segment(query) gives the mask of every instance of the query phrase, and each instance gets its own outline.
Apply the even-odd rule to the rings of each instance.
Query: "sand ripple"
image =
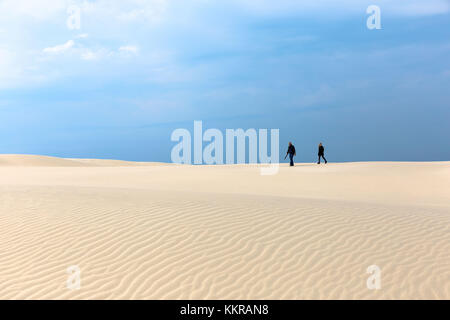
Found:
[[[7,299],[218,299],[333,299],[354,298],[369,299],[450,298],[450,211],[444,207],[378,205],[355,202],[193,192],[170,192],[112,188],[56,186],[16,186],[0,188],[0,298]],[[367,267],[374,264],[382,269],[382,289],[367,290]],[[71,290],[66,288],[67,268],[75,264],[81,269],[81,289]]]

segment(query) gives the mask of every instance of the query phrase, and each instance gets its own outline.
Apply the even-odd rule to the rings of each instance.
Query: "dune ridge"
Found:
[[[277,176],[259,176],[258,166],[117,166],[91,166],[92,160],[81,166],[56,159],[39,158],[33,165],[24,166],[19,157],[0,167],[0,298],[7,299],[450,299],[450,163],[361,163],[317,165],[305,164],[292,168],[282,165]],[[369,290],[366,285],[367,267],[375,264],[381,268],[381,290]],[[74,265],[81,269],[81,286],[79,290],[67,289],[67,268]]]
[[[9,154],[0,155],[0,166],[9,166],[48,167],[96,167],[101,166],[105,167],[126,166],[145,166],[168,165],[170,164],[158,162],[142,162],[106,159],[87,159],[65,158],[61,158],[49,156],[33,155]]]

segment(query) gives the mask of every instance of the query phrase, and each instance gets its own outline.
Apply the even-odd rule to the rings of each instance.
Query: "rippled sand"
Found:
[[[105,160],[79,160],[32,156],[1,155],[0,163],[0,299],[323,299],[450,299],[450,162],[408,163],[381,162],[329,164],[325,165],[303,164],[290,168],[283,164],[277,175],[263,176],[257,165],[204,166],[140,163]],[[367,288],[367,267],[377,265],[381,270],[381,289],[372,291]],[[68,269],[76,265],[81,272],[79,290],[67,289]]]

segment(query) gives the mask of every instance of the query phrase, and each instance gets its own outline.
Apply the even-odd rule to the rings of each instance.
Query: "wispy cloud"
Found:
[[[135,55],[138,53],[139,49],[136,45],[127,45],[121,46],[116,50],[112,50],[104,47],[98,46],[95,48],[84,47],[82,44],[77,45],[77,48],[75,48],[75,40],[70,40],[63,44],[45,48],[43,51],[46,54],[61,54],[68,51],[72,49],[75,54],[75,56],[79,56],[82,60],[97,60],[108,57],[117,57],[120,55]],[[82,34],[81,37],[77,36],[76,38],[87,38],[87,33],[86,35]]]
[[[405,2],[393,1],[387,6],[392,12],[400,15],[411,16],[421,16],[430,15],[445,14],[450,12],[450,1],[446,0],[430,0],[426,1],[403,1]]]
[[[75,43],[73,40],[70,40],[65,43],[60,45],[57,45],[53,47],[49,47],[44,49],[43,50],[44,53],[57,54],[64,52],[68,50],[73,47]]]
[[[81,53],[81,58],[84,60],[97,60],[99,59],[101,55],[100,52],[95,52],[91,50],[88,49]]]
[[[67,0],[35,0],[31,1],[27,0],[2,0],[0,3],[0,20],[10,20],[17,19],[19,16],[23,19],[48,20],[53,18],[60,14],[64,13],[67,6]]]
[[[126,45],[128,46],[121,46],[119,49],[120,52],[135,54],[138,52],[138,47],[136,46]]]
[[[363,11],[361,9],[373,4],[379,5],[384,12],[402,16],[418,16],[450,13],[450,2],[447,0],[408,0],[406,1],[380,0],[375,1],[371,0],[343,0],[339,1],[331,0],[306,0],[302,1],[294,0],[280,0],[276,1],[268,0],[229,0],[232,4],[254,14],[271,15],[289,15],[296,14],[307,15],[312,13],[322,15],[345,15],[359,13]]]
[[[94,49],[84,48],[80,51],[80,55],[81,59],[89,61],[98,60],[106,58],[116,58],[114,59],[120,58],[121,55],[133,55],[137,54],[138,50],[138,46],[122,46],[117,50],[112,50],[105,48],[98,48]]]
[[[91,1],[43,0],[2,0],[0,3],[0,18],[14,19],[18,17],[35,19],[36,20],[48,20],[63,15],[67,15],[67,9],[71,4],[79,7],[84,15],[94,15],[98,17],[106,17],[110,19],[129,20],[127,21],[140,19],[152,22],[159,20],[166,10],[167,4],[174,0],[103,0]]]
[[[24,52],[15,52],[6,48],[0,47],[0,89],[6,89],[39,84],[48,80],[47,74],[36,72],[36,69],[32,62],[32,56]]]
[[[99,18],[104,18],[126,22],[139,21],[150,23],[154,23],[162,21],[167,8],[168,4],[176,1],[170,0],[149,0],[145,1],[139,0],[97,0],[99,1],[92,2],[84,1],[81,5],[81,9],[84,14],[95,16]]]
[[[134,75],[142,73],[146,79],[160,83],[181,82],[191,83],[193,78],[201,80],[200,74],[214,73],[216,77],[224,76],[228,71],[216,67],[215,63],[221,59],[235,59],[236,65],[243,56],[252,54],[257,59],[265,54],[276,54],[280,50],[287,53],[294,51],[311,50],[324,46],[328,34],[322,31],[330,26],[325,19],[318,19],[319,29],[301,30],[304,16],[314,17],[328,15],[342,19],[351,14],[361,21],[361,28],[365,28],[366,5],[373,4],[374,0],[277,0],[230,0],[220,3],[208,0],[188,0],[181,2],[174,0],[98,0],[94,1],[76,0],[0,0],[0,32],[3,42],[1,46],[14,56],[14,66],[23,73],[15,73],[16,77],[29,78],[32,73],[47,74],[57,69],[61,78],[68,74],[93,72],[88,62],[104,60],[105,64],[98,64],[98,68],[106,68],[110,71],[122,64],[121,59],[128,59],[129,71],[134,67]],[[385,0],[375,0],[376,4],[382,8],[382,12],[406,17],[449,13],[450,0],[409,0],[405,1]],[[81,29],[69,30],[66,25],[68,4],[78,5],[81,10]],[[265,20],[281,16],[296,16],[288,23],[299,23],[298,27],[272,35],[282,25],[276,26],[277,20]],[[275,28],[259,30],[257,25],[269,21],[274,24]],[[51,65],[70,61],[71,69],[57,68]],[[230,18],[238,20],[236,24],[227,23]],[[186,63],[195,56],[195,65]],[[258,22],[248,29],[248,21]],[[57,45],[64,41],[55,39],[73,39]],[[18,52],[32,52],[29,56]],[[33,41],[24,41],[20,39],[33,39]],[[213,67],[205,65],[210,61]],[[155,23],[162,23],[155,28]]]

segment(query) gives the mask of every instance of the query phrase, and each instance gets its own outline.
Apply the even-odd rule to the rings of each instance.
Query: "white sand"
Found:
[[[394,299],[450,299],[450,162],[406,163],[393,162],[304,164],[289,169],[284,163],[276,176],[261,176],[256,165],[208,166],[138,163],[108,160],[86,160],[17,155],[0,155],[0,298],[27,299],[117,299]],[[381,290],[368,290],[366,268],[374,264],[381,268]],[[66,288],[67,267],[77,265],[81,271],[81,286],[78,291]]]

